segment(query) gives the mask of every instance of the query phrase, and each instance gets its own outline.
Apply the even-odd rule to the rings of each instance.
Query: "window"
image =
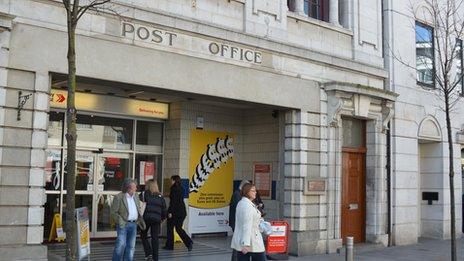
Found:
[[[309,16],[316,19],[320,19],[320,18],[322,15],[322,8],[320,4],[321,0],[304,0],[304,13]]]
[[[287,0],[287,4],[289,11],[294,12],[296,11],[295,4],[295,0]]]
[[[329,12],[328,4],[328,0],[302,0],[303,2],[303,8],[304,14],[312,18],[328,22],[328,10]],[[298,10],[296,4],[297,6],[296,0],[287,0],[287,4],[289,11],[293,12],[300,11]]]
[[[456,80],[457,82],[458,80],[457,87],[461,89],[461,95],[464,95],[464,86],[462,77],[463,73],[463,59],[462,40],[460,39],[456,39]]]
[[[415,32],[416,36],[416,62],[417,78],[417,82],[422,85],[425,85],[430,87],[434,87],[435,81],[434,77],[435,69],[434,53],[433,32],[433,28],[422,23],[416,22]]]

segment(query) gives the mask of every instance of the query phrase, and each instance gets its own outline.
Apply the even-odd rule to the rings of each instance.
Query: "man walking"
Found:
[[[140,202],[136,194],[136,182],[130,178],[123,181],[122,192],[115,196],[111,208],[111,215],[116,224],[117,237],[113,254],[112,261],[132,261],[134,256],[136,235],[137,233],[137,224],[142,228],[140,229],[145,229],[145,224],[143,220],[143,216],[140,209]]]

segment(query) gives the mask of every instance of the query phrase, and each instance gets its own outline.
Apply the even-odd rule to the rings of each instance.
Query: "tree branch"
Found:
[[[78,21],[89,9],[93,9],[97,7],[105,4],[110,2],[112,0],[94,0],[96,1],[92,1],[90,4],[82,6],[78,9],[77,18]]]

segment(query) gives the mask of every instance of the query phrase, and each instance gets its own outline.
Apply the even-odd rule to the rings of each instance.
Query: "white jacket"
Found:
[[[258,253],[265,251],[263,239],[260,231],[259,230],[259,226],[261,215],[259,211],[253,203],[247,197],[242,197],[237,206],[236,213],[235,229],[232,240],[231,244],[231,248],[241,252],[243,246],[249,246],[252,250],[249,252]]]

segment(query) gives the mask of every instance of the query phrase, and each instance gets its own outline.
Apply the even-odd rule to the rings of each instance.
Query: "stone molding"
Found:
[[[461,130],[456,133],[456,142],[462,145],[464,145],[464,124],[461,129]]]
[[[442,134],[440,125],[436,118],[430,115],[428,115],[420,122],[417,135],[419,140],[437,141],[438,142],[442,141]]]
[[[4,31],[10,31],[12,26],[12,21],[15,17],[15,16],[8,14],[0,12],[0,33]]]
[[[348,83],[333,82],[322,85],[328,95],[327,102],[328,125],[332,127],[339,127],[339,123],[341,115],[345,115],[354,116],[362,118],[382,121],[382,132],[388,130],[388,125],[394,114],[393,104],[398,94],[380,89]]]

